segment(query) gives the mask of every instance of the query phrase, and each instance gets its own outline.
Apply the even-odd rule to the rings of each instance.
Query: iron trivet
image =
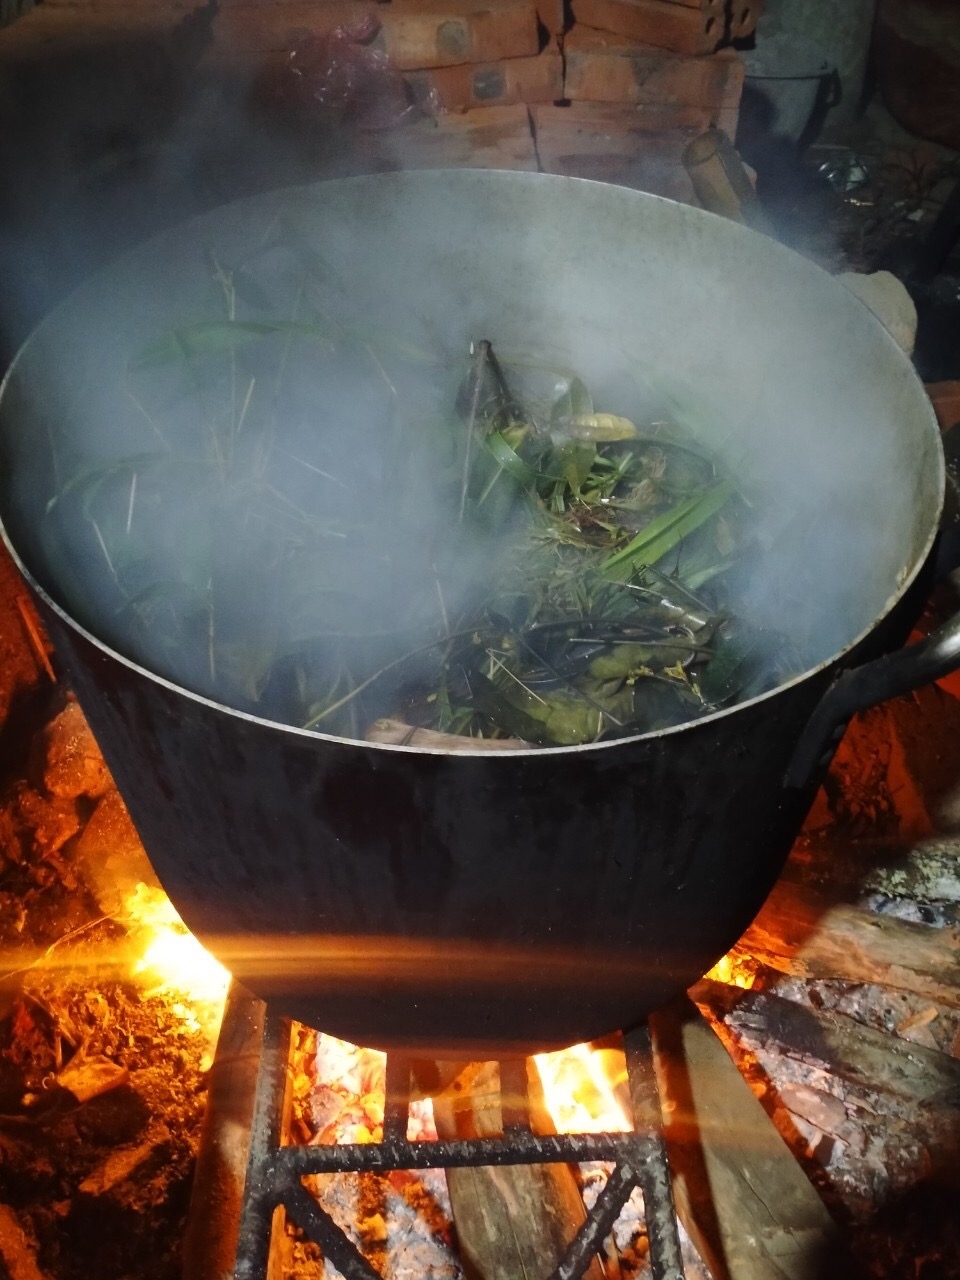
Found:
[[[556,1267],[545,1280],[580,1280],[636,1186],[643,1192],[653,1280],[683,1280],[684,1275],[649,1034],[645,1024],[623,1035],[634,1133],[536,1135],[531,1130],[522,1063],[503,1062],[501,1070],[513,1102],[503,1108],[503,1136],[470,1139],[407,1140],[411,1074],[409,1060],[396,1052],[387,1055],[385,1111],[382,1142],[301,1146],[282,1144],[291,1023],[266,1009],[253,1108],[249,1150],[237,1238],[234,1280],[266,1280],[275,1210],[282,1205],[293,1222],[347,1280],[383,1280],[344,1231],[307,1191],[300,1179],[306,1175],[340,1173],[385,1173],[402,1170],[605,1161],[614,1164],[608,1180]]]

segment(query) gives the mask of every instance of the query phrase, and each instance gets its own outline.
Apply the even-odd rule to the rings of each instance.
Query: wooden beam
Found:
[[[735,1038],[744,1035],[761,1042],[766,1050],[801,1062],[851,1086],[890,1096],[914,1113],[924,1110],[944,1118],[944,1125],[956,1135],[960,1130],[957,1106],[960,1101],[960,1062],[944,1053],[867,1026],[842,1013],[808,1007],[769,992],[738,989],[703,980],[690,993],[713,1017],[724,1020],[726,1031]]]
[[[833,903],[808,887],[783,879],[777,884],[760,913],[734,949],[775,970],[805,979],[828,978],[876,984],[916,994],[951,1008],[960,1008],[960,931],[907,922],[891,916],[881,916],[860,907]]]
[[[446,1176],[464,1271],[469,1280],[542,1280],[556,1267],[586,1214],[572,1170],[567,1165],[546,1164],[449,1169]],[[438,1136],[448,1139],[498,1136],[502,1131],[502,1104],[498,1063],[484,1063],[467,1065],[450,1085],[432,1101]],[[586,1280],[614,1280],[614,1274],[595,1259],[585,1273]],[[440,1063],[440,1078],[449,1076]]]
[[[834,1274],[850,1275],[848,1260],[843,1259],[841,1234],[816,1192],[712,1028],[690,1000],[685,997],[649,1019],[659,1086],[664,1109],[666,1141],[678,1214],[715,1280],[823,1280]]]
[[[206,1117],[200,1141],[193,1188],[183,1242],[183,1280],[220,1280],[233,1274],[250,1139],[266,1007],[264,1003],[236,982],[229,989],[214,1061],[209,1074]]]

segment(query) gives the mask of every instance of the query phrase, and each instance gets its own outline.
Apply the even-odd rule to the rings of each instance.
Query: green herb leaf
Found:
[[[653,520],[625,546],[608,557],[601,567],[605,573],[620,580],[628,579],[642,564],[654,564],[724,507],[736,491],[732,482],[724,481],[691,498],[677,504],[661,516]]]

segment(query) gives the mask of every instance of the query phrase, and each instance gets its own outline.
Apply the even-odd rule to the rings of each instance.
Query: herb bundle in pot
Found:
[[[676,725],[772,687],[804,665],[784,640],[754,633],[737,602],[745,555],[754,552],[752,508],[694,435],[671,421],[640,423],[607,411],[575,372],[523,361],[481,339],[460,359],[413,348],[397,336],[332,322],[320,313],[283,321],[263,318],[270,301],[249,294],[250,282],[214,263],[227,318],[188,324],[160,335],[130,363],[124,390],[144,448],[107,458],[63,457],[58,464],[61,483],[48,502],[44,534],[51,557],[95,568],[97,591],[80,590],[71,604],[81,618],[97,600],[95,626],[114,646],[149,668],[218,701],[267,718],[349,738],[444,746],[569,746]]]

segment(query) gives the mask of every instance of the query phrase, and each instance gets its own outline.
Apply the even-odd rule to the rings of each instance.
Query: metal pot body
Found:
[[[628,1027],[698,976],[736,941],[773,885],[810,801],[810,789],[783,785],[794,746],[837,670],[902,639],[912,585],[929,559],[942,493],[942,456],[933,415],[909,364],[872,316],[842,286],[778,245],[698,211],[614,187],[528,174],[462,172],[389,175],[264,196],[210,215],[128,256],[53,315],[27,344],[7,382],[0,425],[5,535],[42,601],[52,636],[162,883],[190,928],[245,982],[288,1014],[351,1040],[430,1053],[528,1052]],[[822,617],[822,637],[806,674],[762,698],[668,732],[577,748],[483,755],[368,745],[273,724],[209,702],[117,655],[75,622],[63,604],[70,590],[39,544],[45,417],[69,412],[69,395],[52,385],[51,367],[85,378],[106,349],[119,360],[187,311],[203,252],[214,238],[226,257],[255,242],[279,210],[293,211],[316,242],[345,264],[346,292],[366,299],[386,326],[440,307],[446,329],[555,357],[616,388],[624,367],[641,359],[666,388],[692,387],[717,422],[717,442],[734,464],[791,510],[797,533],[775,538],[767,576],[780,584],[816,564],[816,590],[789,614],[788,591],[759,592],[757,611],[790,626]],[[115,315],[137,299],[122,330]]]

